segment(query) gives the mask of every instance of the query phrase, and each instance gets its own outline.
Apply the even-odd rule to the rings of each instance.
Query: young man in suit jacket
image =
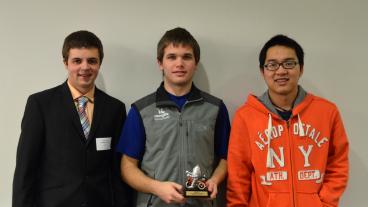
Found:
[[[59,86],[32,95],[28,98],[21,126],[21,133],[18,146],[15,172],[13,184],[13,207],[57,207],[91,206],[96,207],[131,206],[131,190],[120,178],[119,168],[120,164],[120,156],[114,152],[117,139],[120,134],[120,130],[126,116],[125,105],[120,101],[106,94],[95,86],[95,80],[98,74],[103,58],[103,47],[99,38],[94,34],[88,31],[78,31],[66,36],[62,51],[64,64],[68,74],[68,80]]]

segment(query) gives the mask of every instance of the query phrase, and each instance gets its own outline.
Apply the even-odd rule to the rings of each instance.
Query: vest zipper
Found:
[[[188,124],[186,124],[185,129],[183,126],[182,113],[183,115],[186,105],[190,104],[194,102],[200,101],[204,98],[200,98],[195,100],[186,101],[179,112],[179,131],[181,142],[181,147],[180,158],[178,159],[181,159],[179,170],[180,170],[179,174],[181,177],[181,184],[185,184],[186,178],[186,177],[185,171],[188,170],[192,170],[190,169],[186,169],[187,167],[188,160],[187,155],[188,152],[189,154],[189,133]]]
[[[183,184],[185,180],[184,178],[185,166],[186,159],[184,155],[185,155],[184,150],[185,152],[185,145],[184,147],[185,142],[184,142],[182,126],[183,126],[182,114],[183,113],[179,112],[179,133],[181,145],[180,149],[179,160],[179,168],[180,172],[179,172],[181,183],[179,184]]]

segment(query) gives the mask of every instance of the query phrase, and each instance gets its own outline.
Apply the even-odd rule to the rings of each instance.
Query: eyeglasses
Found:
[[[291,60],[279,63],[275,62],[270,62],[264,65],[264,69],[265,68],[270,71],[274,71],[278,70],[281,65],[284,69],[294,69],[297,64],[299,64],[299,63],[295,61],[289,61]]]

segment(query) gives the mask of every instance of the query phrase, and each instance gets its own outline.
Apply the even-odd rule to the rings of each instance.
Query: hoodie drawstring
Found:
[[[299,132],[299,136],[305,136],[305,134],[302,123],[300,117],[299,113],[298,116],[298,124]]]
[[[266,167],[268,168],[272,168],[271,152],[270,147],[271,143],[272,127],[273,129],[272,122],[272,117],[270,113],[269,114],[268,125],[266,133],[267,139],[267,156]],[[305,133],[303,128],[303,124],[300,118],[300,116],[298,113],[298,122],[299,136],[305,136]]]
[[[267,115],[269,115],[267,131],[266,135],[267,137],[267,157],[266,166],[267,168],[271,168],[272,166],[270,146],[271,144],[272,125],[272,117],[270,113]]]

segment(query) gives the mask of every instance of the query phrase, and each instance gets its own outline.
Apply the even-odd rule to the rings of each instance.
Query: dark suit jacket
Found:
[[[118,140],[123,123],[126,117],[125,105],[120,101],[110,96],[96,88],[95,93],[93,119],[90,133],[87,141],[84,136],[78,113],[75,106],[67,82],[61,85],[32,95],[28,98],[21,126],[21,133],[17,151],[16,166],[13,184],[13,207],[72,207],[81,206],[104,207],[120,207],[131,206],[132,191],[120,178],[120,155],[115,153],[115,146]],[[96,151],[96,138],[105,138],[112,137],[110,150]]]

